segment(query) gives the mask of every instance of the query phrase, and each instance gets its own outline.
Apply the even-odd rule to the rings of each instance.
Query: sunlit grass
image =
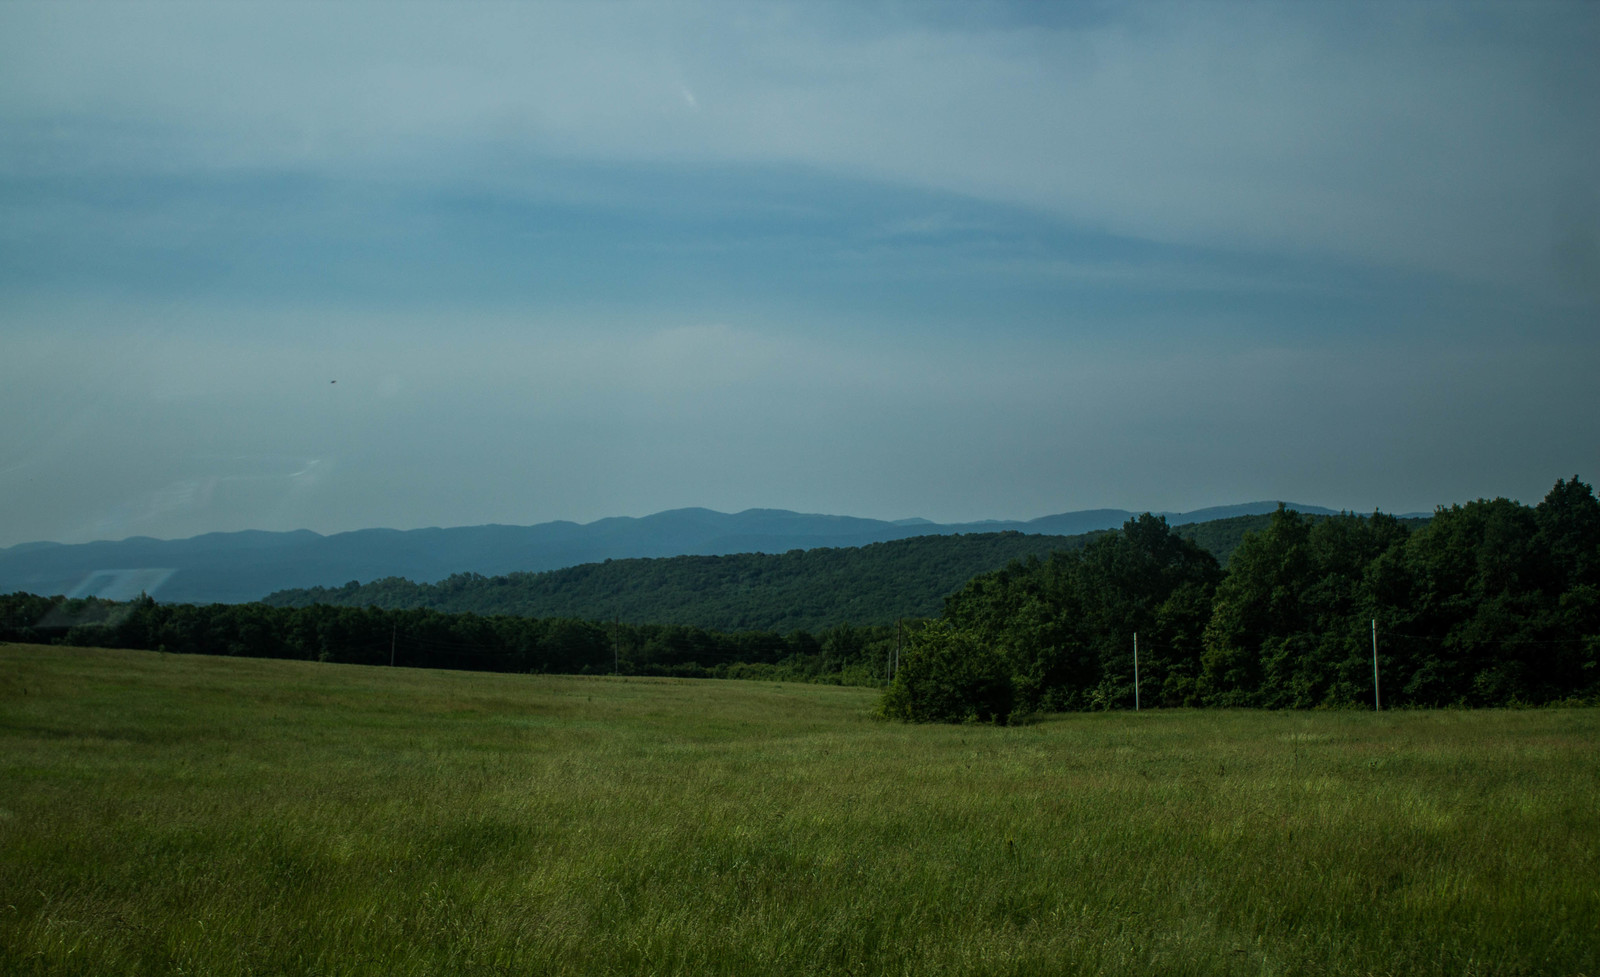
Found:
[[[9,645],[0,648],[0,972],[105,974],[527,974],[1600,973],[1600,712],[1588,710],[1372,713],[1149,712],[1062,716],[1015,728],[902,726],[872,719],[873,692],[826,686],[450,673]]]

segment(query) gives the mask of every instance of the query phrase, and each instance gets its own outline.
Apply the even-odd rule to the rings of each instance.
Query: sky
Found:
[[[1537,503],[1558,478],[1600,475],[1600,3],[527,3],[6,3],[0,11],[0,545],[232,531],[580,522],[693,506],[957,521],[1028,518],[1087,508],[1171,511],[1266,499],[1402,514],[1495,495]]]

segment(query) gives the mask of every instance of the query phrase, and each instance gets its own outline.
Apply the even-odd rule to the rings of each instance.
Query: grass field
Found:
[[[904,726],[874,720],[872,691],[807,685],[473,674],[11,645],[0,647],[0,972],[7,974],[1375,974],[1600,974],[1600,710],[1367,713],[1152,712],[1061,716],[1014,728]]]

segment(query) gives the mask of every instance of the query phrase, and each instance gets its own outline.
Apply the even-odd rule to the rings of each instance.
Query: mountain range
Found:
[[[406,530],[370,529],[326,535],[309,531],[212,533],[181,540],[160,540],[144,537],[78,544],[27,543],[0,550],[0,592],[126,599],[143,592],[166,603],[252,602],[276,591],[400,577],[419,583],[436,582],[456,573],[502,574],[551,570],[612,559],[746,553],[774,553],[830,547],[853,547],[919,536],[1006,532],[1066,536],[1119,527],[1137,513],[1118,509],[1081,510],[1028,520],[941,524],[919,519],[892,521],[757,508],[730,514],[688,507],[643,517],[613,517],[586,524],[558,521],[528,526],[493,525]],[[1279,503],[1266,501],[1164,514],[1174,526],[1273,511]],[[1285,503],[1307,514],[1331,514],[1329,508]]]

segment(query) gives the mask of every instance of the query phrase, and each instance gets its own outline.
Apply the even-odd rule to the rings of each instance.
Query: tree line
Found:
[[[884,683],[898,633],[896,627],[840,624],[815,632],[715,631],[689,626],[441,612],[427,608],[402,610],[324,605],[277,607],[261,604],[163,605],[146,596],[127,602],[18,593],[0,598],[0,640],[219,655],[484,671],[780,679],[873,685]]]
[[[1381,514],[1308,517],[1280,507],[1256,531],[1242,533],[1225,570],[1211,551],[1149,514],[1045,556],[1031,555],[972,577],[947,597],[938,619],[895,623],[835,623],[812,629],[716,630],[693,625],[565,616],[535,617],[366,606],[166,605],[145,597],[129,602],[14,594],[0,599],[0,639],[351,663],[499,671],[790,679],[886,686],[883,712],[903,720],[1002,721],[1025,712],[1175,706],[1294,708],[1363,706],[1373,702],[1373,639],[1383,702],[1389,706],[1486,706],[1600,699],[1600,506],[1590,485],[1564,479],[1534,508],[1501,498],[1442,508],[1421,525]],[[741,563],[714,564],[712,576]]]
[[[1381,514],[1310,519],[1280,507],[1262,530],[1244,536],[1224,570],[1210,554],[1148,514],[1076,551],[1023,561],[975,578],[947,600],[941,618],[915,631],[882,705],[887,715],[910,720],[1003,722],[1018,712],[1123,708],[1142,706],[1370,707],[1375,703],[1374,643],[1378,691],[1385,706],[1497,706],[1600,699],[1600,506],[1590,485],[1562,479],[1536,508],[1501,498],[1442,508],[1420,528]]]

